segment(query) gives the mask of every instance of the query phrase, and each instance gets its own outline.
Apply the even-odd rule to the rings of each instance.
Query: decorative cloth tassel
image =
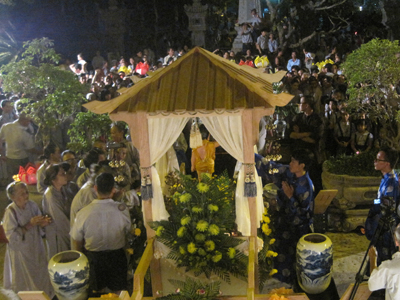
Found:
[[[142,177],[141,184],[141,196],[142,200],[149,200],[150,198],[148,193],[146,181],[146,177]]]
[[[153,195],[152,182],[149,175],[148,177],[147,175],[146,182],[146,188],[147,194],[149,198],[153,198]]]
[[[204,144],[202,144],[202,139],[198,124],[195,118],[194,117],[192,124],[190,134],[190,148],[193,149],[200,147]]]
[[[246,175],[244,190],[244,197],[256,197],[257,193],[257,189],[254,176],[253,174],[251,175]]]
[[[244,197],[256,197],[257,195],[257,188],[254,175],[253,173],[249,174],[246,174],[244,186]]]

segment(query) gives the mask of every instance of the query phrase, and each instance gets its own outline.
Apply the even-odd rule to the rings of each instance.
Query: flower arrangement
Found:
[[[272,235],[273,231],[270,216],[267,208],[265,206],[261,224],[260,229],[258,233],[259,237],[263,240],[264,246],[262,250],[258,253],[259,271],[259,287],[262,291],[265,281],[276,273],[278,272],[274,267],[273,262],[273,258],[279,254],[274,251],[274,246],[275,240]]]
[[[138,265],[143,254],[146,246],[147,236],[146,231],[143,220],[143,216],[141,206],[133,206],[130,210],[131,221],[132,223],[131,231],[128,237],[128,242],[129,248],[126,249],[126,251],[129,256],[129,267],[133,272]]]
[[[221,294],[220,289],[219,291],[220,286],[220,282],[211,282],[210,284],[206,284],[196,280],[196,281],[188,277],[185,282],[177,280],[169,280],[173,285],[177,287],[177,288],[174,294],[170,294],[166,296],[158,298],[164,300],[210,300],[217,299],[217,296]]]
[[[168,221],[153,222],[152,226],[156,233],[156,238],[172,250],[166,257],[175,261],[178,267],[184,267],[188,271],[193,271],[196,277],[202,274],[209,278],[211,274],[215,274],[230,284],[230,274],[243,279],[247,276],[247,260],[243,253],[238,251],[234,248],[244,241],[230,235],[235,229],[235,222],[234,185],[225,172],[219,177],[208,174],[202,174],[201,182],[194,178],[181,174],[178,184],[172,186],[175,191],[170,202],[170,217]]]

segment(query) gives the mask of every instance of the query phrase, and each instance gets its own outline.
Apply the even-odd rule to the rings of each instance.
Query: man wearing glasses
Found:
[[[392,211],[392,217],[395,221],[393,225],[393,231],[395,227],[399,222],[398,210],[399,198],[399,186],[397,174],[393,170],[397,163],[398,159],[398,152],[394,149],[389,147],[385,147],[380,149],[374,161],[375,169],[382,173],[382,178],[378,193],[373,205],[370,210],[365,225],[365,231],[366,237],[370,240],[373,238],[378,226],[379,221],[385,211]],[[378,254],[378,266],[383,260],[391,259],[392,255],[396,252],[392,237],[390,230],[383,228],[386,231],[380,234],[378,239],[375,244]]]

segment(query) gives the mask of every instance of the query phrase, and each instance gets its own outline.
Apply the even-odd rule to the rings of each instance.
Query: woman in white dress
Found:
[[[7,245],[4,264],[4,289],[11,289],[15,292],[24,291],[45,291],[51,299],[54,297],[54,291],[51,285],[47,268],[47,262],[44,244],[42,239],[43,231],[42,227],[44,227],[51,223],[51,218],[42,216],[39,208],[35,202],[29,200],[29,193],[25,184],[21,182],[14,182],[8,185],[7,190],[8,197],[13,201],[6,209],[3,220],[4,229],[9,242]]]
[[[66,172],[61,164],[55,164],[57,165],[52,165],[46,169],[44,182],[48,187],[43,196],[42,206],[44,214],[51,217],[53,222],[45,228],[46,234],[46,238],[48,249],[48,259],[49,259],[59,252],[70,250],[70,239],[69,235],[70,223],[70,209],[73,196],[70,200],[65,190],[64,186],[66,186],[68,182]]]
[[[37,191],[42,194],[44,193],[47,187],[44,183],[45,173],[46,168],[53,164],[56,164],[61,162],[61,155],[60,148],[55,145],[54,143],[49,143],[44,149],[44,153],[43,158],[45,159],[43,163],[39,168],[36,175],[37,177]]]

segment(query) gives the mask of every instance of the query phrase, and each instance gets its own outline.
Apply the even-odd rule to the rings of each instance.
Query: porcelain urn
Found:
[[[316,233],[312,233],[303,236],[299,241],[297,245],[296,266],[297,277],[299,285],[306,293],[313,294],[319,294],[326,290],[330,284],[331,278],[333,260],[332,241],[325,235]]]
[[[63,300],[83,300],[88,298],[89,276],[89,263],[87,257],[81,252],[71,250],[58,253],[51,258],[48,265],[48,268],[50,279],[58,299]]]

